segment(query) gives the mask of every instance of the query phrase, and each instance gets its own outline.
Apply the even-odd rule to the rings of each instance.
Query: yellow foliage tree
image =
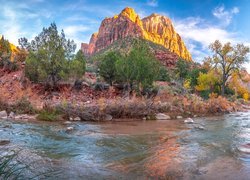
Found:
[[[213,90],[214,86],[218,83],[219,83],[219,78],[217,77],[215,72],[213,71],[209,71],[208,73],[204,73],[200,72],[198,77],[197,79],[198,85],[195,87],[197,91]]]
[[[235,95],[238,96],[239,96],[245,99],[246,100],[250,99],[249,98],[249,92],[246,86],[245,84],[244,86],[244,84],[240,78],[238,73],[233,73],[230,80],[229,87],[235,91]]]

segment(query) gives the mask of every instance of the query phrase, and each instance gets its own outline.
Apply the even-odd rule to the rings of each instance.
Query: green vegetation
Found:
[[[165,80],[169,80],[168,75],[166,69],[163,70],[160,64],[155,58],[151,52],[147,44],[142,42],[138,40],[139,41],[134,41],[132,48],[128,54],[123,56],[115,52],[111,52],[107,53],[104,57],[100,59],[100,64],[99,66],[100,70],[100,74],[104,79],[104,80],[108,81],[111,86],[114,81],[123,84],[128,87],[129,91],[135,89],[141,92],[146,88],[152,87],[154,81],[158,79]]]
[[[14,71],[18,70],[19,67],[17,63],[17,58],[15,57],[14,59],[12,56],[13,52],[12,54],[11,46],[8,40],[5,40],[3,36],[0,40],[0,68],[2,68],[6,71]]]
[[[49,110],[45,109],[41,111],[40,111],[37,117],[38,120],[45,121],[55,121],[60,120],[60,113],[58,112],[54,109]]]
[[[66,39],[63,31],[59,34],[56,24],[52,23],[50,27],[42,29],[44,30],[33,40],[29,43],[25,37],[18,40],[22,48],[26,48],[29,52],[29,54],[26,60],[25,74],[31,81],[36,82],[40,82],[45,83],[54,89],[57,85],[59,81],[68,79],[72,76],[75,78],[79,78],[84,74],[85,70],[85,61],[82,53],[78,52],[75,56],[73,53],[76,49],[76,45],[73,40]]]
[[[112,86],[113,83],[116,79],[117,72],[116,65],[117,61],[118,61],[122,58],[121,55],[115,52],[108,52],[104,57],[100,59],[99,68],[99,72],[100,74],[104,79],[106,81]]]
[[[22,177],[22,173],[23,173],[26,168],[27,170],[27,166],[22,164],[18,161],[16,160],[18,153],[17,153],[13,151],[12,152],[4,156],[0,156],[0,179],[5,179],[3,180],[12,179],[17,179]]]

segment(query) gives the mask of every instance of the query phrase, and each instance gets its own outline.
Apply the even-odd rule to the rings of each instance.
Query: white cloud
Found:
[[[176,30],[179,33],[186,43],[188,48],[193,56],[194,60],[198,60],[199,61],[209,54],[208,46],[213,42],[216,40],[220,40],[223,43],[230,42],[234,44],[239,43],[243,43],[247,45],[249,42],[246,40],[241,38],[237,32],[231,32],[222,27],[217,26],[215,25],[211,25],[207,22],[200,18],[196,18],[190,17],[183,20],[178,20],[174,22]]]
[[[157,7],[158,5],[158,1],[156,0],[148,0],[147,3],[147,5],[153,7]]]
[[[238,7],[234,7],[230,10],[225,10],[225,9],[224,5],[222,5],[217,7],[212,11],[212,13],[213,15],[220,20],[221,20],[222,23],[227,26],[228,25],[230,24],[234,15],[239,13],[239,9]]]
[[[175,23],[175,27],[180,34],[184,39],[191,40],[201,43],[204,49],[205,48],[211,43],[218,39],[223,42],[227,42],[229,41],[233,43],[235,43],[237,39],[236,34],[219,27],[211,25],[209,25],[203,20],[199,18],[188,18],[183,20],[177,21]]]
[[[73,39],[77,45],[77,48],[80,48],[81,43],[84,42],[88,42],[89,38],[87,41],[87,39],[83,39],[83,33],[89,30],[90,30],[89,27],[82,25],[74,25],[70,26],[65,26],[61,28],[64,29],[65,34],[67,38]]]

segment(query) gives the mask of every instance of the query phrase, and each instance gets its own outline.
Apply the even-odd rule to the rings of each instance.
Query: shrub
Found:
[[[16,103],[11,106],[12,111],[18,114],[32,114],[36,113],[36,111],[28,99],[24,97],[23,97],[16,102]]]
[[[61,114],[58,110],[54,109],[44,109],[40,111],[37,117],[38,120],[45,121],[57,121],[63,119],[61,118]]]

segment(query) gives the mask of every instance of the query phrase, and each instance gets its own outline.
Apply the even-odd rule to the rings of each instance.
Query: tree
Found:
[[[116,64],[117,74],[118,81],[120,81],[128,85],[131,90],[135,84],[136,85],[138,90],[142,88],[143,89],[150,87],[153,83],[159,76],[158,74],[159,72],[160,66],[158,62],[155,58],[150,51],[149,47],[146,44],[139,41],[135,41],[133,45],[132,49],[128,55],[123,58],[119,59]]]
[[[115,66],[117,61],[121,58],[120,54],[119,54],[116,52],[109,52],[102,58],[101,58],[99,66],[99,70],[100,76],[102,76],[104,79],[106,81],[112,86],[114,79],[115,81],[116,73],[116,66]]]
[[[76,45],[73,40],[66,39],[63,30],[59,34],[56,24],[52,23],[49,28],[43,28],[42,32],[37,36],[30,43],[24,38],[19,40],[21,47],[29,49],[29,54],[26,61],[25,71],[25,75],[32,81],[37,82],[44,82],[48,84],[54,89],[57,85],[58,81],[63,79],[67,79],[70,73],[68,69],[68,62],[71,61],[74,56],[73,53],[76,49]]]
[[[8,40],[5,40],[5,39],[3,36],[0,40],[0,60],[9,59],[10,59],[12,51],[11,53],[11,49],[10,44]]]
[[[71,64],[69,66],[70,76],[78,80],[80,78],[85,74],[86,68],[86,60],[82,51],[80,49],[76,54],[73,60],[68,62]]]
[[[179,59],[176,64],[176,73],[181,80],[184,80],[188,75],[189,70],[190,72],[190,62],[185,61],[187,60]]]
[[[219,40],[216,40],[216,41],[209,46],[209,47],[212,51],[214,53],[213,57],[208,58],[209,61],[213,68],[214,68],[218,69],[221,73],[221,80],[222,78],[221,85],[221,93],[224,97],[225,91],[225,87],[228,79],[232,74],[234,72],[241,70],[242,66],[242,65],[248,61],[247,56],[249,52],[249,48],[245,46],[242,44],[237,44],[236,46],[232,46],[229,42],[223,45]]]

